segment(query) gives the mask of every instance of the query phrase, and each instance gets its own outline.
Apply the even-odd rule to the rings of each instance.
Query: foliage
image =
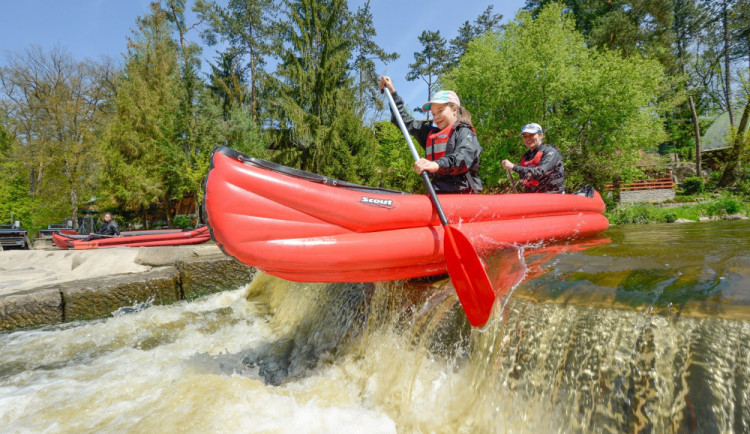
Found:
[[[702,205],[702,208],[708,216],[723,216],[735,214],[742,212],[746,212],[747,206],[740,200],[736,197],[726,192],[724,192],[715,200]]]
[[[24,176],[25,171],[20,161],[13,156],[15,142],[4,126],[4,122],[0,122],[0,223],[8,224],[16,220],[21,221],[22,227],[27,228],[31,225],[31,210],[33,206],[32,198],[28,194],[29,188],[28,177]]]
[[[414,53],[415,62],[409,65],[409,71],[406,77],[407,81],[413,81],[419,79],[423,80],[427,85],[427,100],[429,100],[433,93],[433,89],[437,82],[438,77],[444,74],[450,66],[450,59],[451,53],[446,47],[445,39],[440,35],[440,31],[429,31],[425,30],[418,38],[423,47],[422,51]],[[422,108],[415,110],[420,112]]]
[[[163,203],[178,190],[185,173],[186,162],[180,147],[180,134],[179,121],[181,88],[177,55],[177,46],[170,36],[170,29],[166,13],[156,4],[152,4],[151,13],[138,21],[139,33],[130,41],[127,61],[124,70],[117,80],[116,114],[107,131],[107,170],[103,174],[103,182],[110,199],[118,206],[134,209],[146,209],[152,204]]]
[[[210,98],[205,98],[201,84],[195,80],[196,56],[198,51],[184,39],[186,30],[182,16],[183,4],[168,2],[171,8],[168,13],[156,3],[152,4],[151,13],[139,19],[137,36],[130,41],[127,62],[124,70],[117,81],[116,114],[107,131],[107,169],[102,178],[108,196],[117,206],[144,210],[153,204],[161,204],[164,209],[169,210],[171,201],[190,195],[200,197],[201,184],[207,170],[209,151],[223,137],[217,125],[221,120],[221,112],[200,105],[211,102]],[[180,37],[179,45],[171,36],[173,26],[177,27]],[[172,215],[168,211],[165,216],[168,222]]]
[[[742,214],[747,215],[750,210],[750,206],[739,197],[725,192],[717,197],[704,198],[698,203],[690,203],[675,207],[665,208],[660,206],[639,204],[620,206],[605,213],[611,224],[635,224],[658,223],[669,223],[681,219],[695,221],[705,217],[720,218],[735,214]]]
[[[630,206],[619,207],[605,214],[609,220],[611,224],[639,224],[659,222],[662,223],[668,223],[673,222],[677,219],[677,215],[674,210],[668,209],[664,209],[642,205],[634,205]]]
[[[681,185],[684,194],[691,195],[699,194],[705,192],[705,180],[701,177],[689,177],[684,179]]]
[[[379,76],[377,72],[375,62],[376,60],[383,64],[387,64],[399,57],[399,53],[388,53],[378,46],[374,40],[376,33],[373,23],[373,18],[370,6],[370,0],[366,0],[364,4],[358,8],[352,19],[352,24],[349,37],[352,41],[353,65],[355,88],[354,92],[357,99],[357,105],[362,108],[361,119],[366,119],[365,108],[372,107],[377,111],[383,108],[382,100],[378,96],[378,88]]]
[[[276,139],[275,161],[301,169],[354,182],[368,178],[372,169],[370,161],[374,140],[371,133],[368,138],[363,135],[364,128],[356,113],[351,80],[348,69],[351,56],[351,40],[347,38],[351,23],[345,0],[314,1],[310,0],[291,0],[286,3],[287,18],[283,27],[285,42],[280,52],[281,62],[278,67],[278,96],[276,102],[279,126]]]
[[[411,192],[423,191],[423,184],[420,177],[413,170],[414,160],[402,134],[399,128],[390,122],[384,121],[375,124],[374,129],[378,144],[376,160],[380,162],[373,184],[385,188]],[[416,148],[421,151],[421,147]],[[417,141],[413,139],[414,144]]]
[[[96,176],[101,166],[101,156],[99,146],[100,136],[110,114],[108,102],[111,67],[108,63],[96,63],[92,61],[77,62],[64,50],[59,48],[47,53],[35,46],[22,54],[12,54],[7,65],[0,70],[3,94],[0,98],[0,109],[8,115],[5,127],[15,139],[6,153],[15,176],[23,172],[29,181],[28,189],[36,206],[32,211],[34,215],[57,220],[67,217],[77,218],[79,203],[93,193]]]
[[[500,35],[486,34],[471,44],[460,65],[449,73],[444,81],[447,86],[456,89],[465,105],[474,115],[476,128],[484,151],[479,173],[486,185],[495,185],[499,177],[506,175],[499,163],[506,158],[517,162],[525,150],[519,137],[520,126],[530,122],[538,122],[547,130],[546,139],[560,148],[566,163],[567,186],[590,184],[599,189],[617,176],[625,180],[634,176],[640,149],[654,148],[664,137],[656,98],[663,80],[663,71],[658,62],[638,57],[624,58],[618,52],[587,48],[581,35],[575,31],[573,22],[556,3],[542,9],[536,19],[521,11]]]
[[[671,29],[673,24],[672,1],[668,0],[609,0],[605,2],[597,0],[527,0],[524,9],[529,11],[536,17],[541,15],[546,7],[559,3],[563,9],[575,22],[575,29],[581,33],[592,47],[602,47],[619,51],[627,57],[638,56],[647,56],[659,58],[666,67],[673,62],[669,46],[673,39]]]
[[[195,227],[195,223],[193,219],[189,216],[183,215],[177,215],[173,220],[173,226],[177,228],[183,228],[181,229],[191,228]]]
[[[209,21],[212,25],[203,32],[204,39],[211,45],[215,45],[219,38],[227,44],[226,48],[219,55],[219,68],[213,66],[214,73],[212,76],[213,90],[223,97],[225,110],[232,102],[249,104],[249,112],[254,123],[258,123],[261,116],[263,89],[267,80],[266,66],[268,57],[272,55],[277,37],[277,27],[276,16],[279,10],[279,0],[229,0],[225,8],[220,7],[213,3],[198,2],[196,6],[199,16]]]
[[[493,13],[494,5],[489,5],[480,16],[476,17],[474,25],[467,20],[458,30],[458,35],[450,41],[450,62],[456,65],[467,50],[470,42],[487,32],[499,32],[501,28],[500,23],[504,15]]]

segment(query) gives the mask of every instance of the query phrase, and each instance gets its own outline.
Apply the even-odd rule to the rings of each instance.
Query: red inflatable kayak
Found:
[[[447,273],[443,250],[443,228],[428,196],[411,194],[352,184],[249,157],[226,147],[217,147],[212,152],[210,168],[205,184],[205,212],[212,237],[225,253],[264,272],[292,281],[325,282],[357,282],[395,280]],[[479,195],[440,195],[440,201],[451,224],[465,234],[480,254],[489,252],[506,243],[526,244],[542,241],[558,241],[592,236],[606,230],[609,224],[603,213],[606,207],[597,192],[593,198],[574,195],[545,194]]]
[[[108,237],[90,240],[84,235],[77,235],[72,231],[63,231],[52,233],[53,241],[56,246],[63,249],[89,249],[126,246],[131,247],[164,246],[198,244],[210,241],[210,235],[207,226],[187,231],[178,229],[135,231],[123,231],[120,237]]]

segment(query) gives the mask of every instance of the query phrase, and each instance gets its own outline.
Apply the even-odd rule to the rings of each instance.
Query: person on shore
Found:
[[[120,236],[120,232],[117,224],[112,218],[111,213],[107,212],[103,215],[103,221],[98,231],[93,235],[100,237],[105,237]]]
[[[425,171],[429,173],[436,193],[476,193],[482,190],[482,183],[478,176],[479,158],[482,150],[471,122],[471,115],[461,104],[455,92],[447,90],[439,91],[422,107],[424,111],[432,111],[433,121],[422,121],[413,119],[405,109],[403,99],[396,93],[390,77],[382,76],[379,85],[380,89],[387,87],[392,95],[399,112],[409,133],[414,136],[425,150],[426,158],[420,158],[414,165],[414,170],[420,174]],[[395,113],[392,113],[392,123],[397,124]]]
[[[535,123],[531,123],[523,126],[521,134],[524,143],[528,150],[522,157],[519,166],[506,159],[501,162],[503,167],[517,172],[523,184],[525,193],[564,193],[564,168],[562,156],[558,148],[552,145],[543,143],[544,133],[541,126]]]

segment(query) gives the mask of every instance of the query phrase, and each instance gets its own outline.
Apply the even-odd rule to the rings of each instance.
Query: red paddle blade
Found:
[[[452,282],[465,313],[471,325],[475,327],[483,326],[489,319],[496,296],[486,271],[475,249],[465,235],[455,228],[445,225],[444,252],[448,271]]]

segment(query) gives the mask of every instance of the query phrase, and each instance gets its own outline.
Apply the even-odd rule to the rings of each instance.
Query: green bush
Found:
[[[183,229],[187,228],[191,228],[195,227],[194,219],[187,215],[176,215],[172,222],[174,227]]]
[[[715,201],[707,204],[705,209],[709,216],[718,216],[729,215],[738,213],[744,209],[744,204],[737,198],[728,194],[723,194]]]
[[[701,177],[689,177],[684,179],[681,186],[685,195],[693,195],[703,193],[705,190],[705,180]]]

